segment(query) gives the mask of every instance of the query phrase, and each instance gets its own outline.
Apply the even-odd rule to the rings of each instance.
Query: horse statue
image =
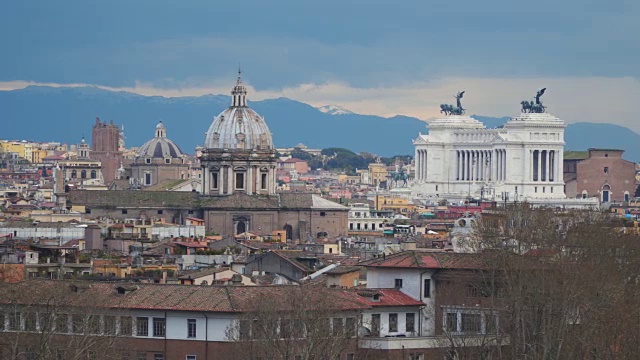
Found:
[[[395,172],[395,171],[391,173],[391,176],[394,183],[394,186],[398,186],[398,182],[402,180],[402,184],[401,187],[406,187],[408,184],[408,180],[410,179],[410,175],[409,174],[404,172],[404,169],[399,170],[401,171]]]
[[[441,104],[440,107],[440,112],[445,114],[446,115],[464,115],[465,111],[461,104],[461,99],[462,99],[465,92],[466,91],[462,91],[457,93],[454,97],[456,100],[456,105],[445,104]]]
[[[540,98],[545,92],[546,88],[541,88],[543,89],[538,90],[535,97],[535,101],[529,101],[525,100],[521,102],[521,107],[522,105],[521,111],[524,113],[543,113],[546,111],[546,107],[542,103]]]

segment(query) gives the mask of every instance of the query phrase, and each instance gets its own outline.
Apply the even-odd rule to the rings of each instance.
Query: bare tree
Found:
[[[234,359],[288,359],[295,360],[328,359],[356,358],[363,359],[364,352],[357,350],[357,343],[359,327],[360,311],[364,307],[362,302],[358,302],[355,293],[338,289],[329,289],[319,286],[309,285],[305,286],[295,286],[264,288],[265,296],[252,299],[241,305],[246,310],[235,323],[227,329],[227,337],[235,342],[236,349]]]
[[[72,296],[73,291],[82,291],[82,289],[70,289],[68,282],[59,282],[59,287],[39,287],[26,282],[7,286],[0,286],[0,344],[3,358],[14,360],[58,360],[62,359],[71,360],[82,359],[99,360],[116,359],[115,348],[116,335],[118,331],[115,315],[92,307],[89,303],[84,306],[76,306],[77,298]],[[126,332],[126,323],[121,328]]]
[[[523,203],[482,217],[477,226],[474,243],[479,251],[491,254],[488,265],[497,271],[496,283],[501,287],[502,302],[496,304],[495,310],[501,312],[501,328],[509,338],[505,351],[491,357],[526,359],[636,359],[640,345],[640,304],[638,275],[640,271],[640,245],[638,239],[623,235],[618,231],[619,221],[605,213],[577,211],[558,211],[551,209],[533,209]]]

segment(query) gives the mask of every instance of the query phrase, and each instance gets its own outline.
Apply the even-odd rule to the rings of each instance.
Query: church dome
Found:
[[[183,154],[179,147],[172,141],[166,137],[166,126],[160,121],[155,128],[155,136],[151,139],[141,146],[137,154],[137,158],[175,158],[173,159],[182,158]]]
[[[206,134],[205,143],[205,148],[210,149],[248,150],[257,149],[265,150],[269,149],[273,149],[272,135],[263,117],[247,106],[246,98],[247,88],[243,85],[239,70],[239,75],[236,84],[231,92],[232,98],[231,106],[215,117]]]

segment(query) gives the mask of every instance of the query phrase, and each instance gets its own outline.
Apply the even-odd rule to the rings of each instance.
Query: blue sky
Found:
[[[41,1],[4,1],[0,7],[0,84],[1,90],[19,87],[26,83],[87,84],[170,96],[228,91],[238,63],[242,63],[248,83],[254,88],[254,99],[284,95],[317,105],[336,103],[359,112],[386,115],[401,113],[427,118],[434,116],[440,102],[449,102],[455,89],[466,89],[469,103],[480,113],[497,116],[517,113],[518,99],[531,96],[539,86],[549,87],[548,100],[566,120],[608,121],[638,127],[627,118],[640,116],[640,105],[635,104],[640,93],[640,0],[542,0],[529,2],[512,0],[406,1],[209,1],[73,1]],[[607,103],[620,108],[614,115]]]

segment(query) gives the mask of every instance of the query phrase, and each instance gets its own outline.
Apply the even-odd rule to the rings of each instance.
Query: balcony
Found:
[[[364,338],[360,340],[360,347],[365,349],[388,350],[398,350],[449,348],[453,346],[458,347],[495,346],[497,345],[504,346],[509,344],[509,340],[506,336],[494,335],[481,335],[453,336],[448,336],[444,335],[434,336],[408,337],[378,337]]]

